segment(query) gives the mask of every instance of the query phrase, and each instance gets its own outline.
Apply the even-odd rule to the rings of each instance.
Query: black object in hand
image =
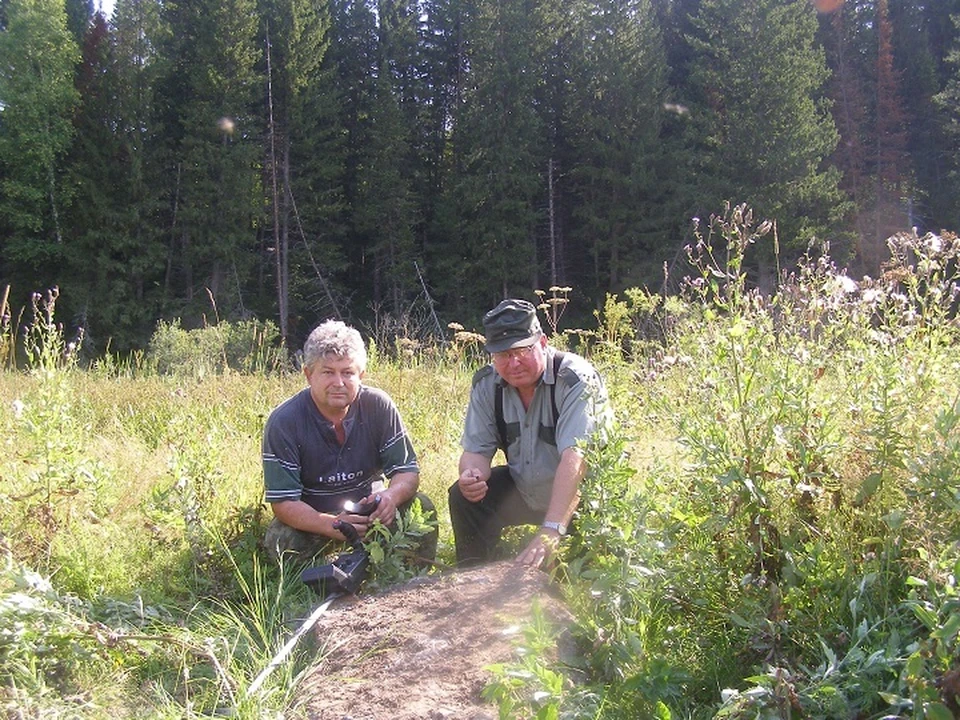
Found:
[[[356,515],[368,516],[377,508],[380,502],[380,495],[376,495],[372,500],[366,503],[359,503],[351,501],[346,501],[343,507],[345,512]]]

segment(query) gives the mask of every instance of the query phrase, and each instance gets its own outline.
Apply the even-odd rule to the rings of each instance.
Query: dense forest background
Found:
[[[272,319],[291,347],[320,319],[339,316],[369,328],[392,324],[417,333],[441,332],[447,320],[472,325],[500,296],[568,285],[587,312],[609,293],[635,286],[670,289],[679,280],[696,218],[721,210],[726,200],[750,203],[758,216],[777,220],[777,243],[752,253],[751,278],[763,286],[816,239],[856,273],[877,274],[884,259],[886,236],[914,225],[921,231],[960,228],[960,83],[959,0],[750,0],[119,0],[110,19],[95,11],[91,0],[0,0],[0,288],[9,287],[10,308],[26,306],[33,291],[59,285],[61,319],[85,331],[89,348],[123,350],[144,346],[159,319],[181,318],[187,327],[216,317]]]

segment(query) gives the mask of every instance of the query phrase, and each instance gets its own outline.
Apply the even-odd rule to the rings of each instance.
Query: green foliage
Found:
[[[835,149],[838,139],[835,123],[820,95],[828,73],[823,50],[815,41],[816,19],[808,5],[767,0],[745,3],[734,0],[703,0],[694,21],[697,31],[690,41],[695,54],[690,77],[699,108],[694,114],[695,138],[702,163],[699,208],[706,199],[710,208],[731,197],[745,200],[760,213],[779,222],[785,247],[801,250],[812,237],[830,237],[845,209],[836,168],[822,166],[824,161]],[[769,252],[762,260],[770,262]]]
[[[749,289],[742,258],[771,228],[741,206],[713,219],[690,253],[693,269],[684,301],[690,306],[662,337],[663,351],[648,351],[644,413],[648,422],[670,423],[686,450],[679,463],[664,457],[639,477],[625,452],[624,427],[637,433],[643,423],[624,424],[606,447],[587,449],[591,474],[583,485],[578,532],[568,546],[564,568],[586,680],[558,702],[562,712],[598,717],[700,716],[712,702],[718,717],[848,717],[895,712],[900,717],[946,717],[953,706],[956,669],[955,509],[955,400],[944,407],[944,396],[956,398],[954,328],[943,300],[957,297],[953,236],[899,236],[891,241],[892,256],[900,259],[881,279],[853,282],[824,256],[808,256],[794,274],[784,274],[777,293],[768,298]],[[604,315],[610,346],[624,347],[634,331],[629,320],[643,303],[609,298]],[[540,682],[529,671],[501,676],[497,697],[502,707],[515,708]]]
[[[58,707],[57,694],[75,680],[84,665],[107,656],[105,637],[100,643],[86,618],[82,604],[75,598],[59,594],[47,579],[13,562],[9,555],[4,555],[5,566],[0,577],[0,705],[7,713],[19,708],[30,708],[33,712],[42,713]]]
[[[508,664],[497,664],[487,667],[494,679],[486,685],[482,692],[483,697],[497,705],[500,720],[508,720],[515,718],[534,718],[538,720],[556,720],[561,717],[560,710],[561,703],[567,683],[562,675],[550,667],[550,655],[555,649],[560,632],[547,621],[538,603],[534,599],[532,621],[523,628],[517,644],[516,651],[520,657],[517,662]]]
[[[33,295],[33,317],[25,329],[24,347],[31,373],[36,379],[35,390],[14,403],[14,426],[23,439],[22,455],[14,465],[15,480],[9,483],[7,500],[21,506],[8,520],[7,531],[15,531],[26,547],[32,562],[44,562],[40,558],[49,557],[50,544],[57,531],[69,526],[71,519],[91,506],[103,473],[96,460],[87,456],[85,441],[90,429],[84,427],[78,416],[76,399],[71,392],[70,375],[75,372],[79,341],[66,342],[61,329],[53,321],[58,292],[55,288],[44,296]]]
[[[585,79],[576,83],[570,112],[577,162],[572,171],[573,190],[578,200],[570,233],[575,243],[588,247],[595,287],[613,291],[629,285],[643,263],[638,260],[663,241],[665,146],[661,141],[663,98],[666,92],[666,67],[663,46],[650,0],[612,1],[586,2],[576,31],[583,36],[573,59],[573,74]]]
[[[366,587],[372,590],[385,588],[408,580],[419,575],[425,574],[430,568],[424,563],[418,560],[418,551],[424,537],[435,530],[437,526],[437,518],[425,513],[419,500],[415,500],[409,509],[396,517],[396,527],[392,529],[376,521],[364,539],[364,545],[371,559],[370,576],[366,583]]]
[[[72,116],[79,99],[73,84],[74,66],[78,58],[77,44],[67,28],[64,0],[11,0],[5,4],[6,26],[0,34],[0,64],[5,68],[0,77],[0,96],[3,107],[0,131],[0,221],[4,236],[3,254],[6,260],[25,270],[31,280],[49,281],[58,266],[67,229],[62,227],[60,216],[69,201],[69,189],[61,180],[63,157],[73,138]]]
[[[545,169],[543,121],[530,99],[536,96],[540,64],[547,35],[539,31],[544,27],[540,7],[482,0],[462,16],[465,31],[473,38],[457,62],[470,69],[470,82],[458,88],[460,99],[451,140],[455,155],[437,215],[445,221],[437,233],[446,239],[443,253],[435,258],[443,293],[466,298],[471,309],[489,305],[518,288],[531,287],[530,258],[537,258],[534,237],[542,188],[540,175]]]
[[[151,339],[147,357],[159,373],[166,374],[201,377],[209,373],[216,374],[232,370],[249,373],[277,372],[285,363],[283,350],[277,347],[278,333],[276,326],[270,321],[263,323],[256,320],[225,322],[185,331],[177,320],[172,323],[160,322]]]
[[[746,207],[731,207],[698,230],[683,295],[668,298],[640,290],[608,298],[596,327],[579,336],[602,365],[619,417],[604,446],[584,447],[589,466],[573,535],[563,541],[557,576],[575,619],[566,630],[564,656],[553,657],[558,631],[538,619],[525,631],[518,660],[496,667],[488,696],[504,717],[611,718],[885,717],[938,718],[955,711],[958,652],[957,537],[960,369],[954,312],[958,286],[956,237],[906,234],[891,239],[892,262],[882,276],[855,281],[835,266],[824,247],[811,248],[798,267],[781,275],[771,296],[752,290],[744,256],[773,235]],[[250,718],[289,708],[310,653],[299,652],[252,698],[244,690],[290,634],[288,622],[310,601],[287,568],[260,565],[257,543],[263,528],[257,446],[268,410],[302,386],[302,378],[292,375],[211,375],[226,346],[219,338],[198,370],[158,377],[148,361],[133,373],[83,372],[74,363],[60,328],[41,302],[29,370],[0,375],[5,445],[2,528],[12,559],[0,590],[0,634],[0,650],[13,658],[0,684],[2,702],[54,715],[80,696],[125,717],[122,705],[135,697],[140,716],[175,717],[229,707]],[[420,348],[413,359],[372,352],[368,379],[399,399],[422,463],[422,490],[443,503],[470,381],[475,336],[462,335],[458,347]],[[427,529],[415,511],[394,534],[375,528],[373,590],[412,576],[407,558]],[[24,589],[25,568],[41,568],[53,593]],[[49,495],[56,523],[30,526]],[[51,636],[49,656],[37,649],[30,622]],[[442,506],[439,515],[442,542],[451,535]],[[56,486],[73,482],[74,495],[57,495]]]

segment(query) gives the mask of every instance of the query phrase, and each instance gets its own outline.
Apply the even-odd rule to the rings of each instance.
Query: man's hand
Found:
[[[343,511],[335,519],[352,525],[360,537],[364,536],[376,519],[385,525],[389,525],[393,520],[396,510],[396,505],[386,490],[378,493],[367,496],[356,502],[345,502]]]
[[[372,523],[371,516],[365,515],[357,515],[343,511],[333,519],[344,523],[348,523],[354,527],[359,537],[363,538]],[[340,532],[334,528],[335,535],[333,537],[340,540],[347,541],[346,537]]]
[[[557,531],[544,528],[541,528],[526,547],[515,560],[516,563],[536,568],[540,568],[545,562],[549,562],[553,557],[559,542],[560,536]]]
[[[481,471],[476,468],[468,468],[463,470],[458,480],[458,485],[463,496],[470,502],[478,502],[484,498],[487,492],[487,482],[482,478]]]
[[[376,507],[369,517],[370,524],[375,520],[379,520],[383,525],[388,526],[394,522],[398,506],[389,490],[384,490],[377,494],[364,499],[362,502],[368,502],[379,496],[379,501]]]

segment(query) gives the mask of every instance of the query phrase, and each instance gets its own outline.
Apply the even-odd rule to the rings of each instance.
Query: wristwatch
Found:
[[[563,523],[550,521],[545,521],[541,524],[543,528],[553,530],[562,536],[566,534],[566,527]]]

